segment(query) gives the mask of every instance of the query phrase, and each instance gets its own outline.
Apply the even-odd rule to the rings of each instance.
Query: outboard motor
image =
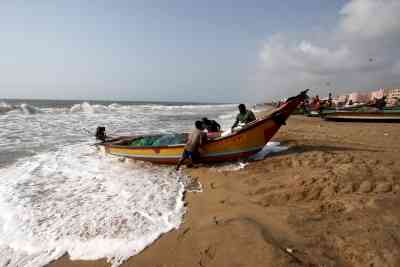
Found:
[[[105,127],[100,126],[98,127],[97,128],[95,136],[97,140],[102,140],[100,141],[105,142],[107,137],[106,134]]]

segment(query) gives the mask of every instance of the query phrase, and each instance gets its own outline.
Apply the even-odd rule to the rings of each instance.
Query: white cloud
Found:
[[[400,31],[400,24],[398,19],[400,8],[400,0],[353,0],[344,6],[340,13],[342,17],[340,23],[341,30],[345,32],[365,37],[379,37],[388,34],[395,33]]]
[[[253,86],[259,88],[256,92],[258,97],[275,97],[293,94],[304,88],[311,88],[313,93],[324,94],[333,89],[337,92],[350,90],[371,89],[376,87],[400,85],[400,51],[399,47],[400,39],[400,21],[397,17],[400,13],[400,0],[352,0],[341,9],[339,20],[334,28],[329,32],[319,34],[320,39],[302,40],[294,39],[284,34],[278,34],[271,37],[265,42],[260,52],[260,63],[256,75],[252,78]]]

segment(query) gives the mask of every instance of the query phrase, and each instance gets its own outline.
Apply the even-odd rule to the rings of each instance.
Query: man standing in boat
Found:
[[[237,115],[236,120],[231,129],[232,130],[240,123],[246,124],[256,120],[256,118],[254,114],[251,110],[248,110],[244,104],[240,104],[238,107],[239,111],[239,114]]]
[[[188,160],[188,166],[194,165],[193,164],[193,162],[199,157],[200,151],[200,146],[205,142],[207,137],[206,136],[204,132],[203,133],[204,127],[202,121],[196,121],[195,124],[195,128],[191,134],[189,136],[182,155],[176,167],[176,170],[180,170],[179,169],[182,163],[186,160]]]

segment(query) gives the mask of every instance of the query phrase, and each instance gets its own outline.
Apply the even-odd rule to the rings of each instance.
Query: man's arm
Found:
[[[249,116],[250,122],[256,120],[256,117],[253,111],[248,112],[250,113]]]
[[[199,134],[199,140],[198,145],[199,147],[203,145],[205,142],[206,135],[205,135],[203,131],[202,130]]]
[[[239,119],[238,116],[237,116],[235,121],[232,127],[231,128],[231,129],[235,128],[238,124],[239,123]]]
[[[217,125],[217,130],[220,131],[221,129],[221,127],[219,123],[215,121],[216,127]]]

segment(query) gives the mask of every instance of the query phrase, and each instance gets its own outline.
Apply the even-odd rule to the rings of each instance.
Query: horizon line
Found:
[[[169,103],[184,104],[182,103],[189,104],[236,104],[240,102],[209,102],[203,101],[205,102],[194,101],[172,100],[174,101],[166,100],[168,101],[156,100],[118,100],[114,99],[110,100],[98,99],[63,99],[41,98],[22,98],[6,97],[4,98],[0,98],[0,100],[5,100],[3,101],[12,100],[16,100],[21,101],[26,100],[47,101],[61,101],[82,102],[88,102],[92,101],[105,102],[121,102],[142,103]]]

